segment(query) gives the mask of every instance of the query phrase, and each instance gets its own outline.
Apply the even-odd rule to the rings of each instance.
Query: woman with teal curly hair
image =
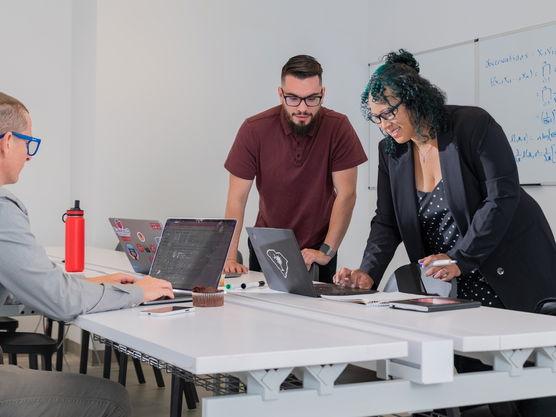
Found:
[[[365,88],[361,96],[361,110],[365,118],[375,123],[379,120],[372,116],[369,105],[369,100],[375,103],[384,103],[395,108],[396,103],[403,104],[410,114],[417,134],[426,139],[434,139],[438,131],[444,127],[446,118],[445,95],[440,89],[419,75],[419,65],[412,54],[402,49],[398,53],[392,52],[385,56],[386,62],[375,71]],[[387,132],[385,136],[388,142],[390,152],[394,152],[396,142]]]
[[[379,144],[379,160],[377,190],[377,207],[360,268],[353,270],[343,267],[333,278],[338,285],[365,288],[377,287],[400,242],[404,243],[409,259],[422,264],[425,274],[444,281],[457,280],[457,297],[479,301],[485,306],[533,312],[539,300],[556,294],[556,280],[552,279],[556,266],[556,241],[539,204],[520,187],[517,167],[512,150],[502,129],[486,111],[478,107],[446,105],[444,93],[419,74],[419,65],[411,53],[400,50],[386,55],[384,64],[375,71],[361,96],[361,106],[364,116],[379,127],[385,137]],[[522,417],[556,415],[556,399],[551,397],[517,402]],[[440,266],[431,266],[436,260],[452,261]]]

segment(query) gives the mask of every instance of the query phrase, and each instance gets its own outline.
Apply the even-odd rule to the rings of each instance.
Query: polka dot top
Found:
[[[418,215],[424,241],[425,254],[431,254],[446,253],[461,239],[461,235],[453,218],[445,197],[443,180],[441,180],[430,193],[417,190],[417,195],[419,210]],[[480,301],[484,306],[499,307],[504,307],[501,301],[477,269],[458,278],[457,285],[457,294],[458,298]]]

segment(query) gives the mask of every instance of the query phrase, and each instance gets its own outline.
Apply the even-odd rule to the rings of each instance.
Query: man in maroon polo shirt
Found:
[[[281,104],[249,118],[241,125],[224,166],[230,172],[228,196],[225,217],[238,219],[238,225],[224,269],[226,273],[246,273],[248,268],[237,262],[237,250],[248,196],[254,179],[259,193],[259,211],[255,226],[292,229],[302,250],[302,255],[308,268],[314,263],[319,264],[319,277],[321,281],[331,282],[336,269],[336,252],[348,228],[356,198],[357,166],[367,159],[358,137],[346,116],[321,106],[326,91],[322,84],[322,67],[314,58],[306,55],[300,55],[291,58],[282,68],[281,85],[278,89]],[[248,269],[261,271],[249,241],[250,256]]]

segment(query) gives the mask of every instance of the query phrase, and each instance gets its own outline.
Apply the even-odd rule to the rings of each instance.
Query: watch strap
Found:
[[[336,255],[336,251],[329,246],[325,243],[323,243],[319,249],[319,251],[320,251],[326,255],[326,256],[333,257]]]

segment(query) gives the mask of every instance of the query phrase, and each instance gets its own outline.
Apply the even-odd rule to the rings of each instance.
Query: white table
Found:
[[[225,372],[239,376],[247,385],[247,393],[203,398],[203,416],[303,416],[362,416],[528,398],[556,394],[556,318],[488,308],[441,312],[429,314],[367,307],[281,293],[246,291],[227,295],[225,307],[199,309],[192,315],[160,319],[143,317],[134,309],[80,316],[75,323],[84,329],[195,374]],[[347,363],[359,363],[374,360],[380,375],[396,377],[382,381],[333,386],[333,382]],[[477,357],[494,364],[494,371],[453,375],[452,356],[455,352]],[[87,264],[109,269],[126,268],[125,254],[115,253],[87,250]],[[303,389],[280,391],[279,385],[292,370],[303,380]],[[533,358],[536,366],[522,367],[527,358]],[[251,274],[247,279],[258,280],[261,275]]]

